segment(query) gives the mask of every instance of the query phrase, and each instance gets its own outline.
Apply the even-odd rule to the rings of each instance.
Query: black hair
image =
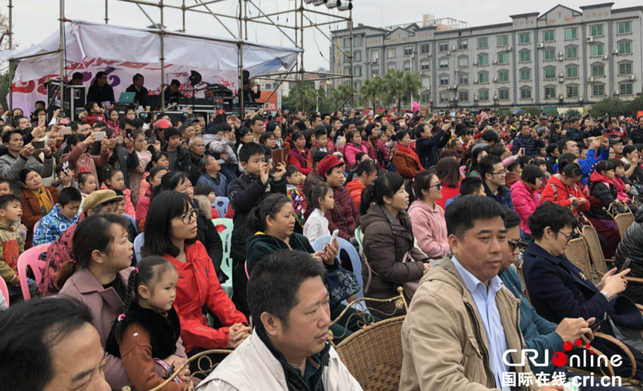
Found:
[[[21,198],[13,194],[5,194],[0,196],[0,209],[5,210],[10,202],[17,202],[21,203],[22,202]]]
[[[85,110],[86,110],[88,114],[92,114],[91,113],[95,105],[99,103],[92,101],[89,102],[87,102],[85,106]]]
[[[320,209],[320,204],[319,199],[324,199],[327,195],[329,191],[333,191],[331,187],[327,183],[323,182],[314,186],[311,191],[311,196],[309,201],[310,207],[311,205],[311,210]]]
[[[9,143],[11,139],[11,136],[14,136],[12,135],[17,134],[23,137],[22,133],[21,131],[17,129],[14,129],[4,133],[2,136],[2,142],[5,143]]]
[[[40,175],[35,169],[31,168],[24,168],[19,174],[19,178],[22,183],[24,184],[28,175],[32,172],[36,172],[39,176]]]
[[[460,193],[462,196],[474,194],[477,190],[478,191],[483,184],[481,179],[477,177],[467,177],[462,180],[460,184]]]
[[[494,166],[498,164],[498,163],[502,163],[502,160],[496,156],[490,155],[485,157],[480,161],[478,170],[480,174],[482,180],[486,180],[486,174],[488,173],[492,174],[494,171]]]
[[[566,140],[561,140],[558,145],[559,152],[562,154],[565,152],[563,152],[566,148],[567,150],[567,143],[570,142],[574,142],[578,144],[577,142],[573,140],[569,140],[565,139]]]
[[[376,165],[373,161],[369,160],[365,160],[365,161],[360,162],[357,166],[355,173],[357,176],[361,176],[363,173],[367,173],[367,175],[369,175],[373,173],[378,171],[378,169]]]
[[[623,149],[623,156],[626,156],[637,150],[637,146],[635,145],[625,145]]]
[[[116,174],[121,173],[122,173],[122,171],[118,169],[109,169],[105,171],[105,176],[104,181],[107,186],[106,182],[109,180],[110,182]]]
[[[615,168],[614,164],[609,160],[603,160],[598,162],[595,166],[595,171],[602,174],[603,173],[610,170],[614,170]]]
[[[321,126],[317,128],[314,133],[315,138],[318,139],[323,136],[327,136],[328,134],[328,132],[325,127]]]
[[[292,165],[288,165],[286,168],[286,172],[285,176],[286,178],[291,177],[296,173],[301,171],[297,168],[298,167]]]
[[[521,174],[521,180],[527,183],[534,185],[536,184],[536,179],[544,177],[543,171],[536,165],[531,165],[526,165],[523,170]]]
[[[79,80],[84,80],[84,77],[82,73],[80,72],[74,72],[72,75],[72,80],[76,80],[81,79]]]
[[[154,167],[153,163],[158,163],[159,160],[163,157],[164,157],[169,160],[168,154],[166,152],[162,151],[154,151],[156,152],[152,153],[152,157],[149,164],[148,163],[147,169],[148,171],[152,169]]]
[[[91,323],[93,319],[91,311],[87,305],[76,299],[61,296],[44,299],[34,299],[11,306],[7,311],[0,313],[0,379],[3,389],[10,390],[44,390],[54,376],[54,357],[52,351],[55,346],[63,342],[75,332],[84,326]]]
[[[180,87],[180,81],[176,79],[175,79],[171,80],[170,86],[171,85],[175,85],[176,87]]]
[[[64,284],[69,279],[78,268],[88,268],[92,260],[92,253],[97,250],[101,252],[109,254],[111,251],[111,246],[114,240],[111,229],[112,225],[119,225],[127,232],[130,223],[122,217],[112,214],[92,214],[78,224],[73,236],[71,255],[72,261],[65,262],[60,270],[57,278],[55,284],[60,290]]]
[[[252,209],[247,219],[247,224],[251,232],[265,231],[266,227],[265,222],[267,217],[269,216],[273,218],[277,215],[284,205],[292,202],[289,197],[283,194],[272,194],[264,199],[259,205]]]
[[[161,184],[154,188],[152,195],[152,200],[162,192],[167,191],[175,191],[176,188],[185,181],[189,181],[189,176],[183,171],[170,171],[165,174],[161,180]]]
[[[614,170],[615,169],[619,167],[623,167],[626,165],[619,159],[609,159],[609,161],[614,166]]]
[[[259,141],[260,141],[260,144],[264,145],[269,138],[275,138],[276,140],[276,137],[273,132],[269,132],[267,131],[262,134]]]
[[[302,284],[307,280],[313,278],[319,278],[323,280],[326,271],[323,265],[317,261],[309,254],[299,251],[281,250],[268,255],[254,266],[249,279],[247,289],[247,299],[249,310],[256,324],[262,326],[261,315],[266,312],[274,316],[282,322],[284,331],[288,331],[288,316],[290,312],[299,302],[298,292]]]
[[[550,227],[553,232],[557,233],[562,229],[569,226],[574,228],[578,225],[578,221],[569,208],[566,208],[551,202],[545,202],[536,208],[536,210],[529,216],[528,225],[533,237],[537,240],[542,239],[544,232],[547,227]]]
[[[454,188],[458,187],[460,180],[460,168],[459,164],[455,159],[451,158],[441,158],[435,168],[436,174],[440,180],[441,183],[446,187],[450,187]]]
[[[409,181],[406,189],[409,194],[409,201],[412,202],[417,199],[418,200],[423,200],[423,196],[422,191],[424,190],[428,192],[430,191],[431,181],[433,177],[439,178],[436,173],[432,170],[424,170],[417,174],[413,182]]]
[[[486,152],[488,155],[491,151],[491,147],[487,145],[485,145],[485,146],[474,149],[472,149],[471,158],[469,162],[469,167],[467,171],[467,175],[468,174],[474,171],[478,171],[479,169],[478,157],[482,152]]]
[[[143,77],[144,76],[139,73],[136,73],[133,77],[133,82],[136,82],[137,80],[138,79]]]
[[[428,127],[428,124],[424,123],[425,124],[418,124],[415,128],[414,132],[417,139],[421,138],[421,134],[424,132],[426,127]]]
[[[210,185],[206,183],[204,183],[197,185],[194,189],[194,195],[197,196],[197,195],[208,196],[216,190]]]
[[[258,155],[265,156],[264,150],[261,145],[254,142],[249,142],[251,143],[244,144],[239,153],[239,161],[247,163],[253,155]]]
[[[60,191],[58,198],[58,203],[63,207],[72,202],[82,202],[82,196],[79,190],[73,187],[68,187]]]
[[[180,249],[175,246],[172,241],[170,235],[170,229],[173,219],[184,215],[191,209],[191,203],[189,197],[185,194],[174,191],[164,191],[152,199],[147,216],[145,222],[145,239],[141,255],[146,256],[156,255],[161,256],[168,254],[175,257],[180,253]],[[195,243],[196,237],[194,239],[186,240],[186,243]],[[149,211],[154,211],[152,214]]]
[[[274,132],[279,125],[277,122],[273,121],[269,121],[266,126],[266,132]]]
[[[292,133],[291,139],[292,143],[293,143],[302,137],[306,138],[306,135],[301,131],[296,131]]]
[[[505,227],[507,230],[519,226],[521,222],[521,218],[520,217],[517,213],[512,210],[508,209],[506,209],[505,223]]]
[[[375,179],[374,183],[366,187],[365,188],[362,193],[360,209],[360,214],[363,215],[367,213],[372,203],[374,202],[379,205],[385,205],[384,197],[392,198],[395,194],[404,184],[404,179],[399,174],[392,172],[388,172],[385,174]]]
[[[488,220],[497,217],[501,217],[504,221],[506,214],[506,208],[491,198],[489,197],[482,197],[471,195],[458,197],[454,202],[450,204],[445,213],[445,217],[448,235],[454,235],[460,239],[464,238],[464,233],[475,226],[476,221],[481,220]]]
[[[557,145],[552,143],[553,144],[548,144],[546,148],[546,153],[548,156],[552,156],[552,155],[558,148],[558,146]]]
[[[399,142],[401,140],[407,135],[409,135],[410,138],[411,136],[411,131],[409,130],[404,130],[399,132],[393,137],[395,137],[395,141]]]

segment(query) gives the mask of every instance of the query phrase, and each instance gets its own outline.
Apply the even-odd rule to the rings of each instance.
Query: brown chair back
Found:
[[[565,252],[566,257],[576,266],[580,268],[587,278],[591,280],[592,278],[592,271],[589,253],[588,250],[587,245],[584,239],[580,237],[571,240]]]

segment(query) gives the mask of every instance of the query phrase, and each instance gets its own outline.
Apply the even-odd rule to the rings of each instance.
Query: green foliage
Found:
[[[617,97],[613,97],[607,98],[593,105],[590,111],[591,117],[597,118],[603,116],[607,113],[616,116],[631,116],[635,117],[637,112],[643,110],[643,97],[640,96],[632,101],[624,101]]]
[[[0,104],[6,109],[4,110],[8,110],[9,106],[8,107],[7,97],[9,92],[10,82],[9,76],[9,72],[7,72],[1,75],[0,76]]]
[[[543,109],[539,107],[527,107],[522,110],[523,114],[530,114],[530,116],[535,117],[539,116],[543,111]]]
[[[582,113],[579,111],[575,109],[569,109],[566,113],[565,111],[564,117],[575,117],[580,118],[582,117]]]
[[[369,102],[373,110],[377,110],[377,102],[384,92],[384,82],[382,78],[377,74],[376,76],[366,80],[360,89],[359,93],[364,100],[364,103]],[[380,107],[382,103],[380,98]]]
[[[403,103],[410,104],[412,97],[419,97],[419,92],[422,87],[422,83],[419,74],[408,71],[405,72],[397,69],[391,69],[383,76],[385,101],[395,101],[399,110]]]

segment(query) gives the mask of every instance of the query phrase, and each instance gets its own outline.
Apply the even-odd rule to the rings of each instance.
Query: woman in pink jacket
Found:
[[[541,188],[542,184],[543,172],[537,165],[527,165],[523,170],[521,176],[521,180],[515,183],[511,188],[511,197],[515,212],[520,216],[521,220],[520,227],[525,237],[530,239],[531,233],[528,224],[529,217],[541,203],[541,198],[537,191]]]
[[[359,131],[349,131],[346,135],[346,144],[344,148],[344,152],[345,160],[347,164],[347,168],[353,167],[356,163],[356,155],[361,152],[368,154],[368,150],[366,146],[362,144],[362,140],[361,135]]]
[[[437,175],[430,171],[425,170],[419,173],[416,177],[413,185],[409,181],[408,186],[412,186],[411,191],[406,191],[416,199],[411,205],[409,209],[409,213],[412,223],[412,227],[413,233],[417,241],[417,246],[429,257],[433,259],[441,259],[450,252],[450,248],[447,237],[447,229],[444,214],[444,209],[435,203],[442,198],[442,186]]]

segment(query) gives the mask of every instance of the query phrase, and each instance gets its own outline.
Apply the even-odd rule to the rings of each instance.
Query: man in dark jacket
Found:
[[[579,141],[582,142],[587,136],[586,132],[580,129],[580,121],[578,117],[573,117],[568,121],[569,125],[569,129],[566,131],[565,136],[567,140]]]
[[[125,146],[117,145],[117,139],[112,137],[109,141],[109,147],[113,152],[106,165],[102,166],[102,171],[99,172],[99,176],[104,175],[108,169],[117,169],[123,172],[125,183],[129,183],[129,171],[135,169],[139,166],[139,159],[134,147],[133,141],[128,138],[124,139]],[[103,178],[98,178],[104,181],[104,176]]]
[[[104,72],[101,71],[96,74],[96,78],[94,83],[90,87],[88,91],[87,98],[87,102],[95,102],[99,104],[105,102],[109,102],[113,104],[115,101],[113,88],[108,84],[108,75]]]
[[[535,131],[531,129],[528,123],[522,123],[520,126],[520,133],[514,139],[512,145],[512,153],[516,156],[521,148],[524,148],[525,154],[527,156],[535,157],[538,153],[540,143],[539,142],[539,138]]]
[[[135,94],[134,101],[140,103],[138,104],[143,104],[143,99],[150,93],[144,86],[144,77],[140,74],[136,73],[133,77],[133,84],[129,86],[126,90],[126,92],[134,92]]]
[[[359,223],[360,214],[348,190],[342,186],[344,179],[344,163],[333,155],[328,155],[319,163],[316,170],[318,175],[324,177],[325,181],[334,190],[334,195],[335,205],[333,209],[326,212],[325,216],[329,222],[329,231],[339,230],[339,237],[349,241],[354,237],[355,230]]]
[[[166,143],[161,150],[167,153],[169,162],[169,170],[179,170],[183,171],[183,168],[188,166],[190,163],[190,153],[185,148],[181,147],[181,139],[180,132],[176,127],[166,128],[164,134]]]
[[[232,181],[228,188],[228,193],[234,212],[234,227],[232,238],[231,256],[233,260],[233,285],[234,291],[233,300],[238,309],[248,315],[248,309],[246,301],[246,289],[247,279],[245,270],[246,252],[246,241],[252,234],[248,228],[247,219],[250,212],[254,207],[259,205],[263,199],[273,193],[286,194],[285,169],[283,165],[278,166],[272,178],[270,178],[270,166],[265,161],[264,151],[261,145],[254,143],[248,143],[240,149],[239,158],[245,174]]]
[[[630,131],[630,136],[634,144],[643,144],[643,116],[642,116],[638,118],[638,126],[633,128],[631,132]]]
[[[427,169],[438,164],[440,151],[446,144],[449,140],[451,135],[451,122],[446,122],[436,131],[433,133],[427,124],[420,124],[415,128],[416,146],[415,148],[423,168]]]
[[[486,195],[511,210],[514,210],[513,206],[510,189],[506,187],[506,178],[507,172],[500,159],[501,158],[491,155],[482,159],[479,164],[479,171],[485,190]]]

